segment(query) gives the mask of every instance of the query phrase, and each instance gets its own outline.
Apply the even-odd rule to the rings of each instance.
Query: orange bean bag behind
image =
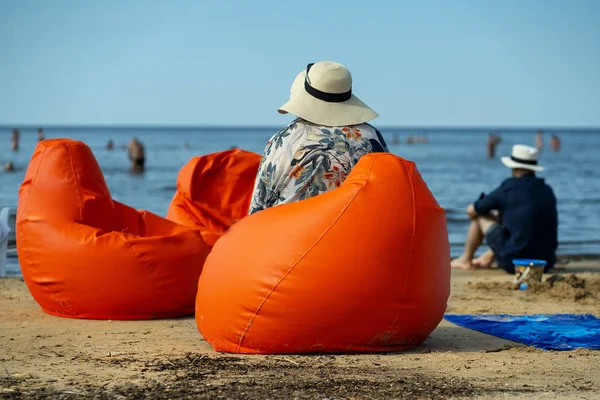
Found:
[[[200,332],[216,351],[239,353],[309,353],[384,352],[408,349],[424,341],[440,322],[446,308],[450,285],[450,255],[445,216],[412,162],[387,153],[364,155],[340,188],[300,202],[274,207],[254,214],[240,221],[218,240],[207,259],[199,282],[195,317]]]
[[[167,219],[192,228],[199,229],[209,247],[214,246],[215,242],[226,232],[234,221],[239,220],[247,216],[256,175],[261,158],[258,154],[238,149],[234,149],[192,158],[179,172],[177,182],[177,190],[168,210]]]
[[[56,139],[38,142],[19,192],[16,229],[18,255],[24,279],[34,298],[46,313],[64,317],[102,319],[143,319],[185,316],[193,313],[198,278],[209,250],[198,232],[172,222],[146,211],[138,211],[112,199],[100,168],[90,149],[83,143],[66,139]]]

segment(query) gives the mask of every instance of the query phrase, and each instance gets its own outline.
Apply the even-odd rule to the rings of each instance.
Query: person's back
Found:
[[[555,262],[555,253],[557,246],[557,225],[558,227],[556,200],[553,190],[545,182],[543,178],[539,178],[533,175],[525,175],[518,178],[513,177],[504,181],[499,189],[502,193],[504,200],[499,208],[503,226],[510,234],[504,250],[506,255],[511,258],[539,258],[547,261],[549,269]]]
[[[249,212],[251,214],[276,205],[285,204],[315,196],[340,186],[363,154],[379,151],[387,151],[385,141],[379,132],[366,122],[379,116],[352,93],[352,78],[348,69],[338,63],[326,61],[308,65],[295,79],[291,89],[290,100],[279,109],[279,113],[291,113],[298,117],[295,121],[273,136],[266,146],[257,174]]]
[[[341,185],[354,166],[364,154],[375,152],[388,152],[385,142],[379,131],[367,123],[345,127],[332,127],[314,124],[299,118],[275,135],[268,142],[255,184],[255,189],[250,208],[249,214],[277,205],[291,203],[324,193]]]

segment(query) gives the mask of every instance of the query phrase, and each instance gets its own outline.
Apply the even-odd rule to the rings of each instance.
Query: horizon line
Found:
[[[68,129],[83,128],[106,129],[112,128],[127,129],[181,129],[188,130],[197,129],[201,130],[214,129],[222,130],[247,128],[254,129],[280,129],[287,125],[265,124],[234,124],[236,125],[226,124],[137,124],[133,123],[121,124],[103,124],[99,123],[83,124],[29,124],[20,124],[0,124],[0,129]],[[562,131],[566,130],[589,131],[600,131],[600,126],[578,125],[558,125],[554,126],[536,125],[524,125],[520,126],[516,125],[445,125],[378,125],[378,129],[425,130],[510,130],[514,131],[521,130],[538,130],[542,131],[549,130]]]

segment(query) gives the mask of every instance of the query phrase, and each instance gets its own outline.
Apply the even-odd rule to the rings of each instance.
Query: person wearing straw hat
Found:
[[[540,259],[547,261],[546,272],[554,266],[556,259],[558,221],[555,195],[551,187],[545,183],[543,178],[536,177],[535,173],[545,169],[538,164],[538,150],[534,147],[518,144],[513,146],[511,157],[501,157],[502,163],[512,170],[512,177],[507,179],[496,189],[487,195],[482,194],[479,199],[467,207],[467,214],[471,220],[468,230],[463,254],[450,262],[453,268],[463,269],[486,268],[496,259],[499,266],[509,273],[514,273],[513,259],[522,258]],[[490,249],[480,257],[473,259],[476,250],[482,244],[484,237]]]
[[[285,128],[274,135],[268,142],[259,166],[249,211],[250,214],[275,206],[309,198],[340,186],[362,155],[372,152],[388,152],[387,146],[380,132],[366,122],[378,117],[378,114],[361,101],[352,91],[352,77],[349,70],[342,64],[330,61],[321,61],[307,66],[307,68],[299,73],[292,84],[289,101],[279,108],[278,112],[284,114],[289,113],[298,117]]]

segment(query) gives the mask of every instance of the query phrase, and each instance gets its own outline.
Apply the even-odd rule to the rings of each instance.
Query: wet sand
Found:
[[[585,350],[565,352],[542,351],[459,327],[444,320],[427,341],[415,349],[401,353],[373,355],[247,356],[215,353],[198,333],[193,318],[144,321],[96,321],[63,319],[44,314],[33,300],[21,278],[0,279],[0,398],[59,398],[63,399],[106,398],[243,398],[247,399],[336,398],[382,399],[387,398],[465,398],[600,398],[600,352]],[[600,315],[600,261],[578,261],[561,268],[557,273],[567,279],[550,287],[521,291],[510,290],[511,276],[497,270],[453,271],[449,313],[589,313]],[[572,273],[586,281],[584,288],[570,277]]]

